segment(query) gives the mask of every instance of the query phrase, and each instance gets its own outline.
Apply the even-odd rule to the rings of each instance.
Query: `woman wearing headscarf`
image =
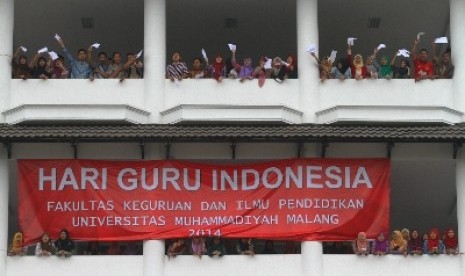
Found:
[[[352,55],[351,46],[352,45],[348,44],[347,54],[349,65],[350,65],[352,78],[359,80],[365,79],[367,76],[367,68],[364,64],[362,55],[358,54],[356,54],[353,58]]]

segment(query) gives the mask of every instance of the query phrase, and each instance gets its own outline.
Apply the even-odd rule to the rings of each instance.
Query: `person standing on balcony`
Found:
[[[59,238],[55,241],[56,254],[60,257],[70,257],[73,253],[75,246],[74,242],[69,238],[69,233],[66,229],[62,229],[59,234]]]
[[[420,49],[420,50],[419,54],[416,53],[416,49],[418,44],[419,44],[419,39],[417,38],[414,42],[411,52],[411,57],[413,61],[415,70],[414,71],[414,75],[415,81],[417,81],[427,79],[431,79],[431,80],[435,78],[434,70],[434,66],[432,62],[428,60],[428,51],[424,48]]]
[[[135,54],[133,53],[128,53],[127,56],[127,61],[124,67],[126,71],[126,78],[133,79],[139,79],[143,78],[143,65],[142,61],[138,60],[137,59]]]
[[[440,62],[438,59],[436,55],[436,45],[434,42],[432,48],[432,53],[433,57],[432,60],[435,67],[436,78],[441,79],[452,79],[453,77],[454,70],[454,66],[451,61],[451,51],[452,50],[448,49],[442,54]]]
[[[336,79],[344,80],[345,79],[350,79],[352,78],[351,71],[347,58],[339,58],[337,62],[336,66],[332,67],[331,72],[331,78]]]
[[[41,79],[45,80],[51,77],[52,70],[51,67],[51,60],[49,56],[48,59],[47,59],[39,54],[36,54],[31,61],[29,65],[33,73],[32,74],[32,78],[35,79]]]
[[[351,70],[351,74],[354,79],[359,80],[365,79],[367,76],[367,68],[364,64],[362,55],[360,54],[356,54],[354,58],[352,58],[352,51],[351,46],[352,45],[348,44],[347,52],[347,56],[348,60]]]
[[[104,79],[108,78],[108,66],[109,68],[108,61],[108,57],[106,53],[101,51],[98,55],[98,60],[94,62],[93,60],[92,53],[92,47],[91,45],[88,49],[87,55],[88,63],[91,64],[93,73],[92,76],[96,79]]]
[[[190,78],[195,79],[200,79],[205,78],[208,74],[207,70],[204,68],[203,67],[202,59],[198,57],[197,57],[193,59],[192,71],[191,69],[190,72]]]
[[[87,79],[91,76],[92,70],[90,64],[86,61],[87,53],[85,49],[79,49],[77,52],[77,59],[75,59],[67,49],[62,38],[57,39],[58,44],[62,47],[63,53],[66,60],[70,65],[71,69],[71,73],[70,78],[73,79]]]
[[[17,49],[13,56],[12,60],[13,74],[13,78],[26,80],[27,79],[31,77],[32,72],[31,68],[28,65],[27,58],[20,45]],[[18,63],[17,59],[19,55],[19,61]],[[20,54],[21,51],[21,56]]]
[[[254,247],[252,240],[252,239],[243,238],[239,240],[236,245],[236,250],[239,255],[253,255],[255,254]]]
[[[236,50],[232,50],[232,56],[231,61],[234,68],[237,73],[238,77],[240,80],[242,82],[247,79],[251,80],[253,77],[252,75],[254,70],[252,66],[252,61],[250,57],[248,57],[244,58],[243,63],[242,65],[238,63],[237,64],[236,55]]]
[[[172,63],[166,67],[166,77],[172,81],[186,79],[189,75],[189,71],[187,67],[186,63],[181,61],[181,56],[179,52],[175,51],[172,55]]]
[[[125,72],[126,69],[121,62],[121,53],[119,52],[114,52],[113,55],[113,64],[109,65],[107,73],[108,78],[112,79],[119,78],[121,83],[126,77]]]

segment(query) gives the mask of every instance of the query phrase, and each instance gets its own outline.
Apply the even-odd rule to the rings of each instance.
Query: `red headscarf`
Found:
[[[446,231],[445,235],[444,244],[447,250],[448,249],[456,249],[458,245],[458,240],[453,229],[451,228],[450,228]],[[451,239],[448,235],[448,234],[450,231],[454,232],[454,235]]]
[[[439,246],[439,240],[440,242],[439,235],[439,230],[436,228],[432,228],[430,231],[429,235],[428,244],[428,249],[431,250],[434,248],[438,248]],[[436,235],[437,236],[433,239],[431,236],[432,233],[435,233]]]
[[[225,65],[223,58],[221,62],[217,62],[216,59],[220,57],[222,58],[222,56],[218,54],[215,58],[213,65],[214,70],[213,77],[217,80],[221,77],[223,73],[223,69]]]

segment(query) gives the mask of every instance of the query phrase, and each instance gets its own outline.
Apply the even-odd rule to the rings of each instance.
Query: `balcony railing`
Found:
[[[92,82],[88,80],[11,80],[10,102],[4,112],[7,123],[38,121],[124,121],[134,123],[164,123],[221,121],[240,122],[326,123],[343,122],[429,122],[456,123],[462,121],[462,103],[457,103],[454,97],[453,84],[452,80],[427,80],[416,83],[412,80],[365,80],[361,81],[349,80],[328,80],[314,85],[316,91],[300,90],[299,80],[287,80],[281,84],[267,78],[264,86],[260,88],[256,80],[242,82],[226,79],[220,84],[212,79],[194,80],[189,79],[179,82],[164,81],[164,90],[150,92],[154,102],[148,102],[143,80],[96,80]]]

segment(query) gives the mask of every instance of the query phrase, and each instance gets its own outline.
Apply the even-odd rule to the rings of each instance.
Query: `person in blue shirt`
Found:
[[[91,76],[92,70],[91,65],[87,62],[86,57],[87,59],[87,53],[85,49],[79,49],[77,53],[77,59],[74,58],[65,46],[63,39],[57,39],[59,45],[63,48],[63,54],[66,60],[70,65],[71,70],[70,79],[87,79]]]

